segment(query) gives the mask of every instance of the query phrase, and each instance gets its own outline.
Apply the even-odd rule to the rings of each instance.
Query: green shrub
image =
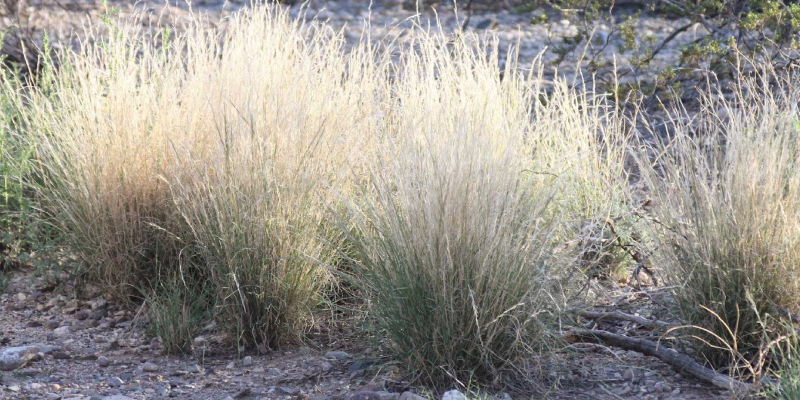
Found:
[[[796,332],[787,339],[776,344],[776,357],[778,360],[775,367],[771,368],[770,371],[778,380],[777,384],[767,385],[765,392],[766,397],[770,399],[783,400],[791,400],[800,398],[800,346]]]
[[[147,314],[149,323],[148,328],[149,333],[161,339],[165,351],[169,353],[184,353],[189,350],[193,340],[201,330],[202,324],[208,321],[209,315],[209,298],[202,293],[193,292],[196,288],[181,287],[180,284],[164,284],[152,294],[146,298]]]
[[[604,89],[613,94],[616,100],[626,104],[633,98],[643,98],[647,107],[658,107],[661,103],[697,97],[696,89],[705,82],[709,70],[724,79],[736,74],[738,54],[743,53],[752,58],[763,55],[762,62],[778,67],[792,63],[791,55],[800,42],[800,4],[776,0],[718,0],[696,1],[681,0],[658,2],[639,1],[623,4],[610,0],[532,0],[516,8],[521,12],[530,13],[546,5],[552,7],[575,27],[574,33],[554,44],[553,50],[557,56],[557,62],[580,63],[586,74],[596,76],[599,81],[606,82]],[[650,29],[651,25],[640,23],[644,14],[672,21],[671,31],[663,35],[654,35]],[[548,13],[536,13],[532,18],[532,23],[548,23]],[[639,8],[634,12],[619,11],[625,6]],[[677,50],[671,58],[665,57],[665,53],[673,48]],[[616,57],[608,57],[608,46],[613,47]],[[616,85],[618,79],[624,80],[624,85]],[[681,41],[683,45],[677,46],[671,41]]]

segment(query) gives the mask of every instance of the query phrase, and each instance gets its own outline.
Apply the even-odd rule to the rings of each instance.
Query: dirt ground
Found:
[[[552,9],[541,9],[533,14],[546,13],[550,18],[551,24],[531,24],[532,13],[519,13],[513,5],[499,1],[492,7],[472,7],[471,11],[454,8],[445,1],[433,8],[421,6],[417,9],[410,0],[311,0],[286,7],[291,16],[315,22],[324,22],[336,30],[342,30],[348,43],[354,43],[368,33],[372,39],[401,40],[410,35],[409,28],[416,26],[451,33],[463,27],[478,34],[495,33],[499,39],[501,62],[510,46],[518,48],[520,67],[529,67],[531,62],[541,54],[548,65],[547,74],[551,76],[558,70],[559,75],[569,78],[574,77],[578,58],[585,52],[592,53],[598,51],[606,61],[615,61],[619,72],[628,69],[630,65],[626,57],[619,56],[623,44],[620,35],[609,35],[615,27],[608,23],[601,23],[595,27],[593,39],[587,46],[582,45],[556,67],[549,64],[557,58],[553,50],[562,43],[561,39],[577,34],[579,28]],[[137,15],[146,29],[155,29],[166,24],[182,25],[200,15],[212,29],[224,29],[231,15],[250,6],[248,0],[203,0],[192,2],[173,0],[109,0],[105,5],[99,0],[6,0],[11,2],[20,1],[18,17],[0,15],[0,29],[13,24],[26,27],[39,44],[45,31],[54,47],[77,46],[89,26],[104,31],[100,16],[107,14],[124,18]],[[705,28],[698,24],[670,40],[653,60],[655,70],[675,64],[680,47],[706,34]],[[653,36],[658,44],[678,26],[684,25],[686,21],[665,19],[657,15],[644,13],[638,22],[637,31],[641,37]],[[634,3],[619,1],[614,10],[612,23],[619,23],[641,9]]]
[[[0,297],[0,353],[10,348],[33,346],[36,354],[25,366],[0,374],[0,399],[197,399],[301,399],[328,400],[350,399],[358,393],[357,400],[417,400],[405,392],[438,398],[424,388],[413,386],[407,371],[381,354],[370,338],[364,338],[346,326],[313,334],[305,343],[260,354],[256,351],[237,355],[213,325],[206,327],[202,335],[195,340],[193,354],[178,356],[163,355],[161,343],[146,333],[142,317],[131,311],[123,311],[89,289],[77,293],[66,273],[57,279],[26,270],[16,271],[6,293]],[[587,343],[579,343],[537,363],[542,371],[532,384],[542,389],[534,393],[491,393],[489,398],[504,399],[538,398],[557,399],[727,399],[732,395],[682,375],[656,359],[633,352]],[[612,297],[593,308],[600,310],[609,307],[649,318],[670,321],[662,304],[666,290],[655,287],[640,292],[619,286]],[[647,337],[651,333],[634,323],[601,322],[599,328],[633,337]],[[596,323],[583,321],[589,327],[596,327]]]

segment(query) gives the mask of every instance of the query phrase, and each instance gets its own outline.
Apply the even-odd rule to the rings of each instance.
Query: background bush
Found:
[[[675,132],[668,145],[655,151],[658,156],[652,167],[643,168],[656,203],[654,229],[660,231],[662,262],[673,282],[680,287],[675,292],[678,308],[686,323],[694,327],[687,333],[701,339],[698,347],[702,355],[715,367],[757,367],[770,359],[759,358],[758,351],[785,332],[782,315],[797,314],[800,297],[800,226],[797,212],[800,208],[800,175],[798,165],[800,124],[798,118],[798,85],[795,71],[777,73],[768,69],[761,73],[742,77],[733,98],[727,98],[711,88],[702,99],[704,108],[695,121],[674,119]]]
[[[568,19],[577,29],[576,33],[554,44],[554,51],[559,55],[558,62],[575,62],[581,55],[581,67],[602,82],[605,90],[613,94],[618,101],[633,107],[630,96],[643,100],[647,109],[659,108],[660,102],[695,99],[699,94],[697,90],[705,81],[707,71],[714,72],[719,79],[733,79],[738,70],[737,55],[742,54],[750,58],[762,55],[761,61],[779,69],[797,62],[800,4],[778,0],[723,0],[695,1],[677,0],[618,2],[606,0],[538,0],[526,2],[516,8],[521,12],[532,13],[532,23],[547,23],[552,16]],[[673,21],[672,31],[663,36],[655,36],[639,21],[646,14]],[[692,40],[679,48],[675,57],[660,61],[655,58],[669,48],[668,44],[683,34],[692,35]],[[615,43],[617,56],[616,60],[605,57],[602,53],[609,43]],[[610,34],[593,35],[600,25],[611,26]],[[627,62],[631,66],[617,69],[617,61]]]

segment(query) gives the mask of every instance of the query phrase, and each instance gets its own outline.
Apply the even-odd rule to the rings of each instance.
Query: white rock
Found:
[[[53,333],[56,338],[58,338],[67,337],[71,335],[71,331],[69,326],[62,326],[55,329],[54,329]]]
[[[467,400],[465,395],[459,391],[457,390],[452,390],[447,392],[443,394],[442,400]]]
[[[247,356],[243,358],[242,364],[243,366],[248,367],[252,365],[253,363],[253,361],[251,356]]]
[[[427,400],[426,398],[413,393],[409,391],[405,391],[407,392],[402,393],[399,400]]]
[[[7,348],[0,355],[0,370],[5,371],[12,371],[25,365],[37,355],[40,351],[39,346],[26,346]]]
[[[154,372],[158,371],[158,366],[155,364],[151,362],[147,362],[142,365],[142,370],[145,372]]]

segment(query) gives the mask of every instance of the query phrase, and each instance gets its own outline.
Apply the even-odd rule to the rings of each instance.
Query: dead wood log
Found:
[[[749,393],[754,389],[754,385],[746,382],[742,382],[707,368],[688,356],[680,353],[672,349],[661,346],[657,343],[649,340],[638,338],[633,338],[601,330],[579,329],[572,329],[571,334],[584,341],[597,342],[622,349],[635,351],[646,355],[655,357],[679,371],[720,388],[731,390],[735,393]]]

